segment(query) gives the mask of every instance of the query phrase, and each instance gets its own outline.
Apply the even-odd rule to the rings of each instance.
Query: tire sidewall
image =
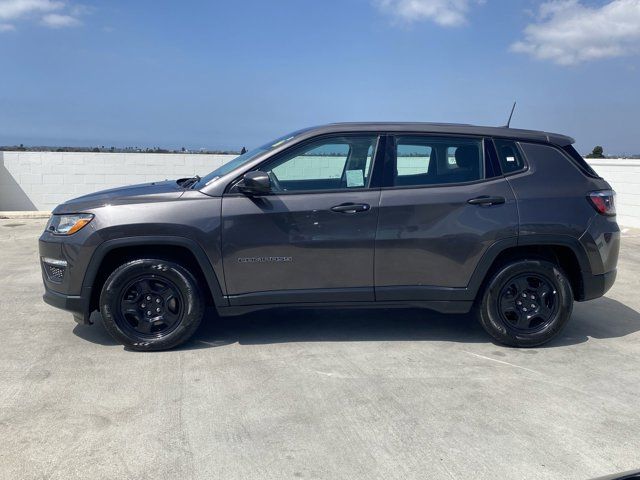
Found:
[[[100,297],[100,311],[102,315],[104,326],[111,335],[126,346],[136,350],[159,350],[171,348],[186,341],[197,329],[202,319],[204,308],[201,292],[193,275],[182,266],[174,262],[155,259],[137,259],[124,264],[119,267],[107,278],[102,289]],[[166,335],[156,338],[149,338],[137,337],[134,332],[121,326],[125,320],[120,312],[120,301],[123,288],[129,284],[133,279],[143,275],[149,275],[170,280],[178,289],[182,297],[183,304],[183,313],[178,325]]]
[[[511,346],[526,347],[537,346],[547,342],[557,335],[570,318],[573,306],[573,295],[570,284],[565,273],[557,265],[545,260],[530,259],[513,262],[499,269],[487,284],[479,309],[480,322],[487,332],[500,342]],[[540,329],[532,332],[522,332],[513,328],[503,319],[498,306],[499,296],[506,282],[515,276],[528,273],[543,276],[548,280],[556,291],[558,306],[550,322]]]

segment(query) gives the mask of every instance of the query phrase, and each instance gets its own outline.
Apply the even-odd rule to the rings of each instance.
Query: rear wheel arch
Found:
[[[470,285],[476,293],[476,299],[481,296],[488,281],[497,270],[505,264],[515,260],[528,259],[540,259],[549,261],[559,266],[566,274],[570,282],[575,300],[582,300],[584,296],[583,274],[591,272],[586,252],[578,240],[563,236],[531,235],[518,237],[517,241],[495,243],[487,252],[476,269]]]
[[[202,290],[208,304],[218,307],[226,305],[218,279],[205,253],[197,243],[187,238],[181,237],[136,237],[110,240],[100,245],[93,254],[83,280],[83,290],[90,289],[89,313],[97,309],[101,290],[104,283],[111,273],[122,264],[138,258],[157,258],[174,261],[181,264],[190,271],[203,286]]]

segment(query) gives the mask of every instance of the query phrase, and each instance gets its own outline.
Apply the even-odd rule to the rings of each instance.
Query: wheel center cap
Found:
[[[523,312],[536,312],[539,308],[539,300],[538,296],[534,293],[529,291],[525,291],[518,295],[516,302],[516,307]]]
[[[164,312],[164,303],[161,297],[152,293],[143,295],[139,305],[140,308],[143,312],[145,317],[150,318],[155,317],[162,316]]]

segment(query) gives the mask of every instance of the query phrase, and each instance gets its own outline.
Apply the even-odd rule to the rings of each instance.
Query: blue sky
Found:
[[[437,121],[496,125],[505,123],[512,101],[519,101],[512,126],[555,131],[576,137],[579,150],[587,153],[596,143],[604,146],[606,153],[640,153],[640,0],[589,1],[585,0],[347,0],[125,1],[0,0],[0,144],[92,145],[230,148],[253,147],[288,131],[325,122],[362,120]]]

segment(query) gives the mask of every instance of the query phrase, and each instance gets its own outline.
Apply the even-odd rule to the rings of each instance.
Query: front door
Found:
[[[292,148],[262,164],[258,169],[270,174],[272,193],[264,196],[247,196],[232,188],[222,201],[223,230],[222,237],[223,264],[227,294],[231,305],[245,305],[269,303],[311,303],[329,301],[374,301],[373,262],[380,190],[369,188],[378,138],[374,135],[342,135],[313,140]]]
[[[488,248],[498,240],[517,237],[518,218],[515,198],[507,180],[495,170],[485,158],[484,140],[480,138],[417,135],[395,136],[395,145],[390,148],[393,157],[380,200],[379,226],[376,241],[375,280],[377,301],[406,300],[424,301],[466,298],[464,290],[468,285],[477,266]]]

